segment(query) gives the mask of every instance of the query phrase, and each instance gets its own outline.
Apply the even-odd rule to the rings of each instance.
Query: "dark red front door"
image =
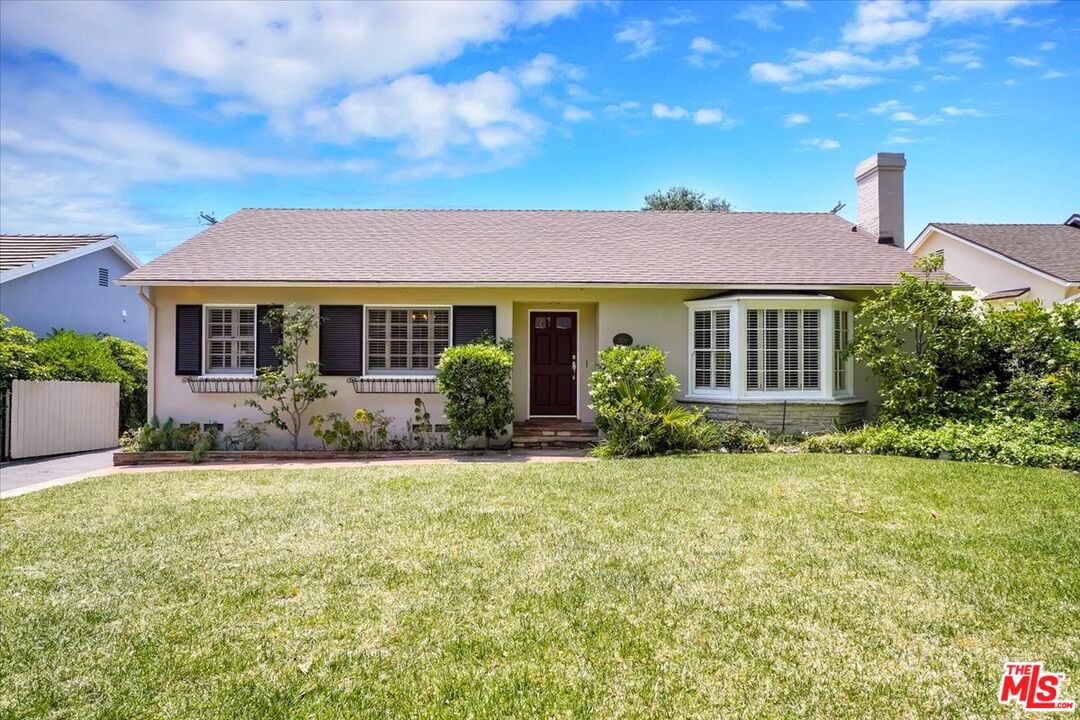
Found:
[[[570,312],[531,311],[530,316],[530,415],[577,416],[576,370],[577,314]]]

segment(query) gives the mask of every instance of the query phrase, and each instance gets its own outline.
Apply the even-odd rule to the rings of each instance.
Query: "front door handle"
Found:
[[[571,362],[572,372],[573,376],[572,379],[576,380],[576,355],[573,355],[572,358],[572,364]]]

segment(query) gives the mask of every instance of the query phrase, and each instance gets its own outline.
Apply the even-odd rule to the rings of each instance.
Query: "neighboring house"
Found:
[[[1076,301],[1080,295],[1080,215],[1075,214],[1063,224],[984,224],[930,223],[911,245],[910,252],[921,257],[937,254],[944,255],[944,271],[975,287],[975,294],[984,301],[1005,303],[1026,300],[1039,300],[1046,304]]]
[[[116,280],[143,265],[114,235],[1,235],[0,240],[0,312],[8,317],[12,323],[44,336],[54,329],[68,329],[83,333],[104,333],[147,345],[147,308],[135,288],[117,285]]]
[[[912,257],[893,241],[902,242],[902,154],[878,154],[859,166],[859,227],[831,213],[580,211],[356,210],[247,209],[239,211],[125,277],[121,283],[143,288],[151,302],[150,411],[162,419],[229,424],[242,417],[260,417],[241,403],[254,388],[255,367],[273,362],[274,336],[259,322],[272,305],[318,305],[322,324],[302,359],[317,361],[337,396],[322,402],[314,411],[384,410],[394,418],[393,432],[404,435],[417,396],[423,399],[437,424],[442,422],[442,403],[433,386],[434,368],[444,348],[487,335],[513,338],[515,420],[532,429],[538,419],[592,422],[587,383],[600,351],[616,343],[652,344],[668,352],[668,369],[679,378],[681,401],[709,407],[717,417],[736,417],[790,432],[857,423],[877,410],[874,378],[842,353],[852,336],[856,303],[912,268]]]

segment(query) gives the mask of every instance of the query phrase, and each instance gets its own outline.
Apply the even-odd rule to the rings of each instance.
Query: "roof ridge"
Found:
[[[34,238],[47,239],[70,238],[86,238],[99,237],[104,238],[117,237],[117,234],[103,233],[71,234],[30,234],[8,233],[0,233],[0,237],[30,239]]]
[[[639,214],[648,212],[662,214],[742,215],[834,215],[827,211],[730,211],[724,212],[704,210],[671,210],[651,211],[628,209],[570,209],[548,208],[513,208],[507,209],[491,208],[320,208],[279,207],[242,207],[237,211],[292,211],[315,212],[374,212],[397,213],[438,213],[461,212],[496,213],[582,213]]]
[[[991,226],[1012,227],[1016,226],[1027,227],[1055,227],[1059,226],[1068,227],[1074,227],[1064,223],[1049,222],[1041,223],[1007,223],[963,222],[931,222],[927,224],[936,226],[949,225],[982,226]]]

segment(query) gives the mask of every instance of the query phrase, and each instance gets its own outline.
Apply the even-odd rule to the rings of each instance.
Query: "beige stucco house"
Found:
[[[514,339],[515,440],[523,441],[554,425],[584,433],[593,419],[587,388],[599,351],[616,343],[654,344],[667,352],[669,370],[679,378],[681,401],[709,407],[718,416],[743,418],[778,430],[817,430],[854,423],[876,412],[877,397],[872,376],[840,353],[854,333],[854,309],[864,297],[911,269],[912,257],[901,248],[903,155],[882,153],[858,166],[859,219],[856,224],[830,213],[768,213],[410,210],[242,209],[125,277],[124,283],[139,287],[150,308],[150,412],[162,418],[228,425],[242,417],[260,419],[241,403],[254,388],[256,367],[273,361],[274,336],[258,321],[271,305],[318,305],[322,324],[305,355],[319,362],[327,382],[338,392],[316,411],[384,410],[394,418],[394,433],[405,435],[418,396],[440,424],[443,406],[433,384],[434,368],[443,349],[485,334]]]
[[[1076,301],[1080,296],[1080,215],[1075,214],[1063,224],[990,224],[930,223],[917,238],[909,250],[916,256],[943,255],[945,272],[973,286],[976,296],[987,302],[1006,303],[1036,299],[1046,304]]]

